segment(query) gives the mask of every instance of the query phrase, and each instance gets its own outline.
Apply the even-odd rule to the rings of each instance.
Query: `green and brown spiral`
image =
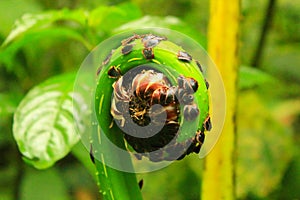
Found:
[[[119,47],[115,49],[103,60],[102,64],[97,73],[98,77],[98,83],[106,83],[105,87],[99,84],[96,89],[95,104],[97,119],[102,130],[107,134],[123,134],[125,139],[128,144],[127,149],[134,152],[138,160],[144,156],[155,162],[166,160],[170,161],[180,159],[193,152],[198,153],[205,138],[205,131],[211,130],[211,125],[209,111],[209,98],[208,89],[209,85],[203,75],[203,71],[199,62],[183,49],[170,41],[166,37],[150,34],[139,35],[135,34],[134,35],[122,41]]]

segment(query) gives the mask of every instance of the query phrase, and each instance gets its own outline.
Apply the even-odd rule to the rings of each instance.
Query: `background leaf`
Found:
[[[72,39],[81,43],[84,44],[87,49],[91,49],[92,48],[90,44],[83,38],[81,34],[74,30],[69,28],[59,27],[50,27],[47,29],[43,29],[29,32],[15,42],[10,44],[9,46],[1,51],[0,52],[0,61],[4,63],[7,68],[7,69],[11,70],[15,68],[15,57],[17,53],[21,48],[26,46],[27,45],[31,46],[37,44],[35,45],[39,45],[37,41],[44,41],[45,44],[49,39],[53,39],[57,43],[60,41],[68,39]],[[51,43],[54,44],[54,42]]]
[[[95,29],[97,29],[105,32],[109,32],[115,28],[129,21],[137,19],[142,16],[141,12],[137,6],[131,3],[124,3],[117,6],[100,6],[91,11],[88,21],[89,26]]]
[[[279,191],[279,199],[295,199],[299,198],[300,194],[300,155],[299,148],[297,154],[290,163],[285,174],[284,174],[281,185],[280,184],[281,187]]]
[[[73,73],[52,78],[37,86],[30,91],[21,102],[15,113],[13,128],[14,137],[17,142],[19,149],[28,163],[39,169],[50,167],[52,165],[58,160],[68,154],[73,145],[77,143],[79,139],[79,135],[76,134],[73,124],[72,103],[72,98],[73,84],[75,76]]]
[[[0,116],[4,117],[5,116],[12,114],[13,114],[16,109],[17,105],[21,99],[22,98],[15,95],[13,96],[12,94],[6,93],[0,93]]]
[[[276,120],[271,113],[271,109],[265,106],[259,95],[252,91],[249,91],[240,93],[239,100],[238,119],[238,143],[237,172],[237,195],[240,197],[244,197],[248,194],[254,194],[258,197],[263,197],[268,195],[275,190],[277,186],[280,182],[285,171],[295,152],[293,144],[293,138],[292,129]],[[250,108],[249,105],[256,105]]]
[[[122,25],[118,28],[114,30],[114,33],[118,33],[124,31],[128,31],[138,29],[158,27],[167,28],[174,30],[176,30],[187,35],[198,41],[205,49],[206,47],[207,40],[205,36],[200,33],[199,33],[178,18],[173,16],[162,17],[156,16],[151,16],[149,15]]]
[[[263,70],[256,69],[252,67],[246,66],[242,66],[240,67],[239,76],[239,88],[242,89],[250,89],[256,86],[261,86],[259,85],[274,83],[276,79],[270,75],[265,72],[261,71]]]
[[[25,175],[21,183],[21,194],[22,194],[20,198],[22,200],[50,200],[54,199],[59,200],[68,200],[70,199],[67,188],[60,175],[56,169],[54,168],[42,171],[32,170],[34,169],[27,168],[25,174]],[[51,191],[51,195],[44,195],[49,193],[48,192],[48,191]]]

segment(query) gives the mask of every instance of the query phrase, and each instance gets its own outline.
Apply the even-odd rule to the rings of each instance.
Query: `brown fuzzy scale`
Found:
[[[138,183],[140,190],[142,189],[144,181],[143,180],[142,178]]]
[[[184,108],[184,113],[183,113],[186,120],[191,121],[196,119],[196,118],[199,114],[199,110],[197,106],[195,105],[197,104],[194,104],[190,105],[185,105]]]
[[[205,79],[206,88],[209,89],[209,82]]]
[[[107,56],[104,60],[101,65],[97,70],[96,75],[98,76],[100,73],[103,66],[108,64],[110,62],[112,54],[113,54],[114,50],[112,50]]]
[[[134,45],[132,44],[128,44],[126,45],[121,49],[121,53],[124,55],[126,55],[130,53],[130,51],[131,53]]]
[[[190,55],[186,52],[179,51],[177,54],[177,58],[182,61],[188,62],[192,61],[192,56]]]
[[[196,63],[196,64],[201,72],[202,73],[203,73],[203,69],[199,61],[195,61]]]
[[[144,59],[151,60],[149,59],[154,59],[154,55],[153,50],[152,48],[146,48],[142,50],[143,56],[146,58]]]
[[[111,57],[114,52],[114,50],[112,50],[107,56],[102,63],[102,65],[104,65],[108,64],[111,59]]]
[[[121,77],[121,73],[120,69],[115,66],[111,66],[109,70],[108,69],[108,74],[109,78],[115,78],[116,79]]]
[[[135,40],[140,38],[141,36],[137,34],[134,34],[134,35],[128,38],[121,41],[121,44],[124,46],[128,44],[129,44]]]
[[[91,161],[95,164],[95,158],[93,154],[93,148],[91,143],[90,146],[90,153],[89,153]]]
[[[181,75],[180,75],[177,80],[178,82],[178,86],[180,90],[181,88],[184,93],[185,94],[190,95],[188,94],[192,94],[196,92],[198,88],[198,82],[193,78],[187,78]]]
[[[150,34],[142,36],[142,41],[145,48],[152,48],[158,45],[161,41],[166,40],[168,39],[164,37],[161,37],[157,36]]]
[[[212,128],[211,119],[210,121],[210,116],[208,116],[205,120],[203,124],[203,125],[205,129],[205,130],[210,131]]]
[[[97,70],[96,75],[98,76],[100,73],[102,69],[102,64]]]

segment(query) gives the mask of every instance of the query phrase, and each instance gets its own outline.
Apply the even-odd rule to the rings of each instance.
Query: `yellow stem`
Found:
[[[233,199],[235,198],[235,181],[234,177],[235,165],[235,139],[236,135],[235,120],[237,88],[238,55],[238,28],[240,16],[240,1],[238,0],[227,1],[223,0],[210,0],[210,18],[208,35],[209,39],[208,44],[208,51],[210,55],[219,69],[224,82],[226,93],[226,114],[224,127],[219,140],[212,151],[205,160],[203,176],[202,191],[202,199],[206,200]]]

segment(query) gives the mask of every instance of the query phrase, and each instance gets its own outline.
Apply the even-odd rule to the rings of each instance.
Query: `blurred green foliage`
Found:
[[[30,89],[52,76],[77,70],[83,59],[95,45],[117,32],[148,26],[161,26],[181,31],[205,46],[209,5],[207,0],[179,0],[169,1],[137,0],[127,1],[117,0],[111,1],[77,0],[73,1],[61,0],[29,0],[25,2],[20,0],[0,1],[0,41],[2,45],[0,52],[0,146],[1,153],[0,168],[0,199],[42,199],[40,195],[45,199],[76,199],[94,199],[99,196],[93,175],[93,170],[86,151],[78,144],[68,156],[58,162],[55,166],[44,171],[37,171],[23,163],[12,134],[13,115],[22,99]],[[242,66],[239,76],[239,103],[237,117],[238,130],[236,175],[237,195],[238,199],[299,199],[300,183],[300,91],[300,44],[300,3],[292,0],[277,1],[274,16],[265,44],[261,63],[255,70],[251,65],[251,60],[256,49],[268,1],[264,0],[257,1],[243,0],[242,4],[240,61]],[[144,180],[143,196],[147,199],[199,199],[201,180],[202,161],[193,155],[160,171],[139,175],[139,178]]]

